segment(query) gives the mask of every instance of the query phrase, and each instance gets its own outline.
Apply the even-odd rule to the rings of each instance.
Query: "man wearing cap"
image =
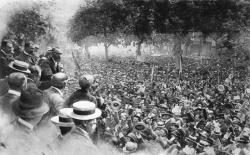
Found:
[[[79,86],[82,88],[76,91],[72,94],[69,97],[66,101],[65,103],[65,107],[72,107],[72,104],[75,102],[83,100],[89,101],[94,103],[97,104],[96,98],[89,93],[89,90],[91,85],[90,81],[85,78],[85,76],[82,76],[79,81]]]
[[[42,68],[42,72],[41,81],[49,81],[51,79],[52,75],[56,73],[61,72],[63,71],[63,67],[61,63],[60,64],[62,52],[57,46],[57,48],[53,48],[51,52],[51,56],[40,64],[41,68]]]
[[[14,102],[15,102],[20,98],[21,92],[22,91],[26,89],[27,83],[27,77],[22,73],[15,72],[15,73],[10,74],[7,79],[8,81],[9,89],[7,93],[0,97],[0,108],[3,114],[4,112],[8,117],[9,115],[9,120],[10,122],[14,120],[15,116],[15,115],[12,110],[12,106]]]
[[[65,73],[57,73],[53,75],[51,81],[51,87],[46,90],[45,91],[46,97],[46,101],[49,105],[50,106],[50,110],[49,114],[50,116],[54,116],[58,114],[59,110],[63,107],[65,101],[63,97],[63,91],[65,88],[68,77]]]
[[[25,49],[24,50],[20,55],[15,58],[18,60],[23,61],[27,63],[31,66],[36,65],[37,61],[37,56],[35,56],[35,48],[33,42],[26,42],[24,46]]]
[[[3,40],[1,44],[0,55],[0,78],[3,78],[8,75],[8,64],[15,59],[13,57],[14,52],[13,51],[13,47],[11,42],[6,40]]]

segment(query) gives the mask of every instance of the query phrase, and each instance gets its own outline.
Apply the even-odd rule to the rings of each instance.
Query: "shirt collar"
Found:
[[[63,95],[63,94],[61,90],[55,87],[51,86],[51,88],[55,89],[62,97]]]
[[[33,125],[28,122],[24,120],[19,117],[18,117],[17,121],[19,121],[17,122],[24,126],[28,128],[29,130],[33,131],[34,127]]]
[[[15,90],[9,89],[8,92],[10,94],[12,94],[20,97],[21,93],[20,92]]]

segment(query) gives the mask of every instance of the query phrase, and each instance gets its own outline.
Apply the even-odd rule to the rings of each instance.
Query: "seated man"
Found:
[[[53,48],[51,52],[51,56],[40,64],[42,70],[41,81],[50,81],[51,78],[53,74],[55,74],[59,72],[62,72],[63,71],[63,67],[61,63],[60,64],[62,52],[59,48]]]
[[[8,116],[10,122],[11,122],[15,119],[15,115],[12,110],[13,103],[18,101],[19,97],[20,99],[21,91],[22,91],[26,89],[27,83],[27,77],[22,73],[15,72],[15,73],[10,74],[7,79],[8,81],[9,89],[7,93],[0,97],[0,108],[2,112]]]

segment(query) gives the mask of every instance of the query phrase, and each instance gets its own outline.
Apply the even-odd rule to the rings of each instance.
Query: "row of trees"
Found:
[[[168,40],[167,34],[172,34],[174,37],[176,51],[178,51],[181,43],[185,42],[186,44],[190,44],[190,38],[188,34],[191,32],[201,32],[204,39],[208,36],[212,36],[218,43],[218,45],[231,49],[233,48],[233,40],[237,38],[241,32],[245,32],[250,24],[250,4],[242,0],[206,0],[202,1],[194,0],[132,0],[94,0],[88,1],[87,5],[79,8],[79,9],[70,22],[69,36],[77,45],[88,47],[94,44],[103,43],[105,47],[105,52],[108,59],[108,49],[110,45],[114,45],[121,44],[128,45],[132,42],[136,42],[137,49],[136,54],[141,56],[141,47],[142,43],[149,42],[156,45]],[[92,41],[87,41],[90,37]]]

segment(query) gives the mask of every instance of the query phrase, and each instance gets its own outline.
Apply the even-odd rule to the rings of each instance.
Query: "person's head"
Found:
[[[59,72],[61,73],[57,73],[52,76],[51,81],[51,85],[57,88],[62,90],[63,89],[66,87],[67,79],[68,81],[68,77],[65,73]]]
[[[86,92],[89,91],[91,85],[89,81],[84,77],[81,77],[79,81],[79,85],[81,89],[81,90]]]
[[[45,114],[49,111],[49,107],[47,103],[44,102],[44,95],[43,91],[33,87],[28,87],[27,89],[21,92],[21,94],[20,98],[18,102],[14,103],[13,107],[13,111],[15,112],[17,116],[27,121],[32,123],[34,126],[38,124],[41,120],[44,114]]]
[[[93,134],[96,130],[97,121],[96,119],[100,117],[102,113],[100,109],[96,108],[96,106],[94,103],[87,101],[79,101],[75,103],[74,102],[73,107],[71,112],[69,115],[73,120],[76,126],[77,126],[83,129],[90,134]]]
[[[34,54],[35,48],[33,42],[29,41],[31,42],[26,42],[24,46],[25,50],[28,54]]]
[[[14,53],[13,50],[14,50],[13,46],[11,42],[7,40],[3,40],[1,44],[1,48],[5,51],[3,52],[6,52],[6,54],[13,54]]]
[[[51,54],[52,58],[57,62],[60,62],[61,60],[61,58],[62,52],[60,48],[56,47],[57,48],[53,48]]]
[[[59,129],[62,135],[64,135],[71,131],[74,125],[72,118],[71,118],[68,116],[70,111],[71,111],[70,108],[62,108],[64,109],[60,109],[59,112],[58,116],[55,116],[51,118],[52,123],[59,127]]]
[[[15,72],[13,73],[12,73],[8,76],[8,80],[9,88],[17,91],[21,91],[26,89],[27,85],[27,78],[23,73]]]

